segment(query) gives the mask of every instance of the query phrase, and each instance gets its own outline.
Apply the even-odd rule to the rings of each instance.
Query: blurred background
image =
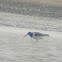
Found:
[[[37,16],[50,17],[58,18],[62,18],[62,0],[0,0],[0,11],[8,12],[13,13],[21,14],[26,15],[31,15],[29,16],[33,15]]]
[[[8,13],[17,14],[21,15],[30,16],[34,17],[35,20],[30,20],[33,18],[30,19],[28,19],[29,17],[26,19],[25,17],[25,21],[23,17],[22,18],[22,19],[17,18],[20,20],[14,20],[15,17],[11,17],[14,19],[10,20],[5,19],[7,20],[6,21],[2,20],[2,22],[0,19],[0,25],[13,26],[25,28],[39,29],[42,30],[40,29],[44,30],[48,30],[52,31],[50,30],[55,31],[62,31],[62,23],[61,25],[62,21],[61,22],[62,19],[62,0],[0,0],[0,12],[4,12]],[[47,23],[44,22],[45,20],[46,22]],[[24,23],[23,22],[25,22],[25,26]],[[3,14],[6,15],[5,13]],[[35,21],[38,20],[37,22]],[[6,18],[5,16],[4,18]],[[9,24],[8,22],[9,20]],[[29,24],[30,22],[30,26]]]

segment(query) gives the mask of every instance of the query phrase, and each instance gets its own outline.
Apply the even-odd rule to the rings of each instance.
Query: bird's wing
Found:
[[[34,35],[37,36],[49,36],[49,35],[36,32],[34,32]]]

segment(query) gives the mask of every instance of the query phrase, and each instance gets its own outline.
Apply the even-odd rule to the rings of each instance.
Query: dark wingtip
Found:
[[[44,35],[49,37],[51,37],[47,34]]]
[[[46,36],[51,37],[49,35]]]

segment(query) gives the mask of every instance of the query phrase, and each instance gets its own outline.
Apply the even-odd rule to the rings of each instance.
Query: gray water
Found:
[[[27,29],[24,29],[26,28],[22,29],[13,27],[10,27],[0,26],[0,61],[3,62],[62,62],[62,34],[61,36],[62,33],[56,32],[52,32],[48,31],[50,32],[47,31],[43,33],[49,33],[47,34],[51,36],[50,37],[38,40],[38,42],[36,42],[36,40],[31,38],[28,36],[24,38],[22,37],[29,31],[31,30]],[[30,29],[33,31],[35,30]],[[42,32],[41,30],[40,32]]]
[[[41,6],[37,4],[32,4],[22,3],[8,2],[0,1],[0,61],[3,62],[62,62],[62,17],[61,19],[62,15],[62,9],[61,7],[49,6],[41,5]],[[31,38],[28,35],[25,39],[24,36],[26,34],[28,34],[26,33],[30,31],[33,31],[34,33],[34,31],[48,34],[49,36],[50,34],[50,37],[42,39],[40,39],[37,43],[35,39]]]

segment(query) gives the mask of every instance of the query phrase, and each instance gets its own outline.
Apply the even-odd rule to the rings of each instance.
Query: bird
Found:
[[[44,34],[37,32],[29,32],[23,37],[26,37],[28,35],[32,38],[36,39],[36,41],[39,39],[41,39],[45,37],[49,37],[49,35],[48,34]]]

